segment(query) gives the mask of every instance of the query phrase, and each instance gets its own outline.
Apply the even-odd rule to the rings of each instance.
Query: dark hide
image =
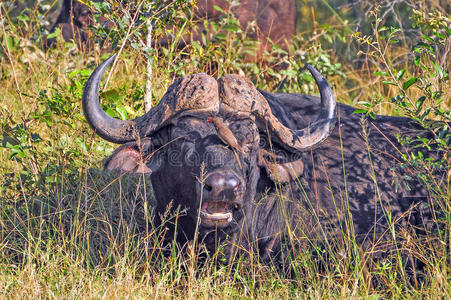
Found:
[[[433,211],[440,210],[434,199],[416,177],[415,168],[401,167],[403,161],[402,154],[407,154],[412,145],[403,147],[394,136],[413,137],[420,136],[428,138],[433,137],[412,119],[401,117],[376,116],[376,120],[353,114],[355,108],[342,104],[338,104],[338,123],[330,136],[319,147],[296,156],[305,164],[302,175],[296,180],[265,193],[261,190],[257,192],[257,199],[261,199],[251,215],[251,236],[262,256],[267,259],[276,256],[287,255],[287,249],[292,249],[288,239],[288,225],[299,244],[314,244],[341,250],[349,255],[352,251],[352,245],[346,237],[354,237],[361,251],[365,252],[365,258],[370,261],[393,254],[396,248],[401,249],[401,254],[408,254],[409,245],[405,242],[438,229],[433,227],[438,223],[433,221]],[[299,95],[269,94],[263,92],[265,97],[273,107],[284,107],[285,118],[294,123],[295,128],[302,128],[313,122],[319,111],[319,100],[315,97]],[[443,158],[444,153],[420,147],[416,149],[432,159]],[[446,178],[446,171],[437,171],[437,182],[444,182]],[[276,145],[272,148],[282,156],[290,156]],[[269,182],[263,173],[259,181]],[[288,217],[288,222],[279,212],[283,210]],[[389,217],[394,225],[391,231]],[[408,264],[417,260],[408,258]],[[287,198],[281,201],[280,194]],[[396,239],[391,235],[395,232]]]
[[[425,256],[416,259],[412,250],[427,234],[428,246],[436,240],[440,202],[432,187],[425,189],[418,176],[415,161],[409,158],[411,150],[421,151],[426,159],[444,160],[428,173],[431,182],[440,187],[449,182],[449,162],[444,162],[445,154],[433,147],[427,148],[399,142],[397,136],[408,138],[424,137],[430,141],[433,137],[410,118],[378,116],[374,119],[353,113],[355,108],[342,104],[336,105],[332,90],[323,76],[310,65],[306,65],[318,86],[321,98],[295,94],[272,94],[257,90],[250,80],[237,75],[225,75],[217,80],[206,74],[194,74],[178,79],[170,86],[158,105],[142,116],[127,121],[111,118],[100,106],[98,93],[100,82],[105,70],[115,58],[114,54],[95,69],[85,86],[82,101],[85,118],[98,135],[107,140],[122,144],[105,163],[105,169],[142,174],[150,177],[155,192],[157,216],[163,216],[169,207],[183,212],[175,224],[179,241],[184,242],[198,237],[211,250],[221,249],[225,256],[233,259],[236,253],[252,251],[265,261],[276,261],[282,265],[289,265],[289,259],[314,248],[313,253],[323,261],[333,252],[335,259],[345,258],[362,260],[366,263],[381,258],[406,257],[414,269],[417,261],[425,262]]]
[[[398,143],[395,135],[428,137],[428,133],[410,118],[377,116],[375,120],[353,114],[354,108],[343,104],[338,104],[338,124],[329,137],[315,149],[296,154],[289,153],[277,144],[270,142],[265,132],[260,132],[249,118],[230,114],[222,116],[244,150],[239,154],[242,170],[238,166],[233,150],[222,142],[212,124],[207,121],[208,116],[200,114],[188,115],[164,127],[140,142],[141,148],[135,141],[122,146],[106,162],[106,169],[116,169],[115,162],[126,151],[135,151],[145,158],[157,199],[157,214],[163,214],[169,204],[173,207],[181,207],[187,214],[179,219],[181,241],[192,240],[198,227],[201,240],[212,250],[225,241],[229,242],[225,249],[226,256],[231,256],[237,246],[242,249],[256,249],[264,260],[282,261],[313,244],[341,249],[349,254],[351,247],[348,237],[354,236],[360,248],[370,259],[379,258],[393,250],[395,241],[399,246],[407,239],[430,231],[432,224],[431,196],[415,178],[414,169],[398,167],[403,162],[402,153],[407,153],[408,148]],[[240,208],[233,210],[233,223],[223,228],[206,228],[197,223],[202,195],[204,201],[213,200],[201,183],[207,175],[218,170],[229,170],[244,179],[245,187],[239,200]],[[319,111],[319,98],[299,95],[270,94],[261,92],[278,114],[279,119],[291,126],[302,128],[314,121]],[[303,172],[298,178],[287,183],[274,182],[268,175],[267,170],[258,163],[258,150],[262,148],[277,154],[280,160],[287,161],[300,160],[303,164]],[[421,148],[426,157],[443,157],[442,153]],[[392,238],[388,218],[390,213],[396,235],[396,241]],[[407,175],[412,179],[402,181],[402,177]],[[179,88],[174,84],[170,90]],[[294,239],[297,246],[291,246]]]

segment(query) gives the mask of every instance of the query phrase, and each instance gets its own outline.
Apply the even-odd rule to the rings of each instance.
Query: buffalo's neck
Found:
[[[287,234],[292,225],[290,216],[296,211],[296,203],[290,200],[292,191],[292,187],[288,184],[286,184],[270,191],[260,194],[256,196],[256,205],[251,212],[246,215],[250,217],[249,223],[251,227],[249,231],[253,242],[254,249],[258,250],[259,255],[263,260],[267,260],[278,254],[284,240],[286,240]]]

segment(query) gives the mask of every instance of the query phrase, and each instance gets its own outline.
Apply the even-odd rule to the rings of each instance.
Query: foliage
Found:
[[[193,0],[178,0],[174,1],[160,0],[126,1],[119,1],[109,0],[102,2],[94,2],[90,6],[94,7],[97,12],[95,16],[98,26],[95,26],[97,37],[101,46],[107,41],[110,41],[112,50],[117,50],[118,47],[123,47],[125,42],[140,53],[144,54],[148,54],[152,49],[150,45],[146,45],[146,35],[149,28],[145,26],[146,19],[151,21],[153,30],[158,31],[163,31],[169,25],[173,24],[176,19],[177,14],[187,10],[194,2]],[[98,20],[101,15],[106,16],[115,25],[110,27],[103,27]],[[84,3],[89,4],[86,0]]]
[[[110,28],[93,26],[97,46],[92,53],[79,52],[73,44],[58,39],[56,48],[43,53],[41,43],[58,11],[53,1],[18,0],[0,2],[0,106],[2,146],[0,152],[3,163],[0,169],[0,290],[3,297],[115,297],[119,298],[171,296],[190,298],[213,297],[283,298],[430,297],[445,298],[450,296],[449,234],[451,219],[449,174],[445,182],[435,182],[430,175],[438,168],[450,170],[450,96],[449,81],[450,59],[450,19],[442,12],[448,9],[444,1],[379,1],[381,8],[377,9],[371,1],[328,1],[319,1],[319,9],[311,9],[312,0],[299,1],[300,18],[299,33],[288,46],[273,44],[256,59],[251,59],[258,45],[239,26],[235,17],[227,10],[221,18],[207,23],[201,40],[179,48],[178,41],[193,25],[191,13],[193,1],[108,1],[102,4],[86,2],[96,10],[95,18],[105,15],[116,25]],[[313,64],[327,77],[340,101],[360,106],[356,112],[375,117],[379,114],[400,115],[414,118],[433,134],[430,139],[416,138],[399,142],[438,148],[441,160],[427,161],[416,148],[405,156],[404,164],[396,167],[412,166],[443,211],[436,222],[442,230],[439,241],[413,239],[410,250],[428,258],[424,282],[412,286],[399,271],[396,259],[383,261],[369,272],[362,263],[366,258],[357,251],[345,256],[338,249],[327,249],[336,260],[321,271],[308,250],[291,262],[299,272],[295,280],[254,259],[239,260],[232,266],[215,263],[220,257],[212,255],[198,268],[197,261],[206,255],[201,249],[169,247],[162,249],[160,235],[164,235],[164,228],[147,228],[140,231],[122,215],[112,216],[111,211],[123,213],[126,185],[122,180],[108,179],[100,185],[98,170],[102,161],[116,147],[95,136],[83,118],[80,100],[84,85],[94,67],[110,54],[99,51],[109,45],[123,54],[110,74],[114,79],[102,86],[102,106],[112,116],[126,120],[143,114],[144,62],[150,57],[154,70],[153,85],[157,103],[175,77],[196,72],[206,72],[217,77],[227,73],[237,73],[248,76],[261,90],[315,94],[315,85],[307,73],[299,71],[305,62]],[[147,30],[144,25],[148,17],[153,20],[153,37],[156,41],[168,30],[174,39],[168,46],[149,47],[144,41]],[[104,238],[105,247],[101,249],[90,248],[99,237]],[[108,188],[112,188],[120,195],[110,196]],[[122,206],[114,211],[108,205]],[[137,206],[143,214],[149,211]],[[162,255],[167,249],[172,255]],[[101,258],[101,264],[92,257]]]
[[[390,99],[389,103],[398,112],[414,119],[434,135],[430,138],[419,137],[401,141],[401,143],[413,145],[413,149],[423,146],[438,148],[439,153],[443,154],[437,162],[424,158],[422,151],[414,150],[405,156],[405,164],[420,171],[416,174],[427,184],[429,189],[445,199],[449,199],[448,190],[443,190],[440,184],[431,184],[435,170],[440,168],[449,169],[450,165],[449,157],[451,142],[451,112],[449,100],[450,94],[448,90],[450,79],[445,66],[447,62],[442,53],[449,51],[449,46],[451,42],[451,20],[438,13],[429,13],[427,17],[425,13],[414,10],[412,18],[414,26],[420,29],[422,34],[413,46],[405,62],[396,68],[387,54],[390,48],[401,48],[403,36],[403,30],[393,26],[388,27],[382,25],[379,8],[377,6],[372,13],[374,20],[374,31],[372,35],[363,35],[359,32],[353,35],[359,43],[368,45],[370,51],[358,53],[370,58],[384,69],[378,70],[373,74],[380,78],[383,87],[395,87],[394,95]],[[373,110],[386,99],[377,99],[372,103],[365,101],[358,102],[364,107],[355,111],[355,113],[363,113],[375,117]],[[443,121],[441,122],[431,121],[431,119]]]

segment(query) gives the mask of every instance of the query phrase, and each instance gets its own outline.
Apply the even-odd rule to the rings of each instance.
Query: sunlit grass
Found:
[[[202,244],[185,245],[165,244],[162,239],[170,240],[164,227],[153,228],[150,221],[154,216],[147,209],[152,203],[151,193],[140,178],[133,179],[132,183],[140,182],[140,188],[131,188],[127,181],[91,171],[102,167],[102,160],[114,151],[115,146],[96,137],[84,119],[81,108],[81,92],[90,71],[110,54],[101,52],[80,53],[72,45],[59,42],[56,48],[45,53],[27,37],[1,19],[0,32],[0,113],[4,147],[0,148],[0,294],[2,298],[22,299],[49,298],[250,298],[271,299],[300,298],[431,298],[441,299],[451,297],[450,262],[450,174],[446,182],[432,183],[427,187],[438,194],[437,206],[445,213],[439,240],[413,237],[406,246],[427,264],[424,279],[415,286],[405,280],[397,260],[378,262],[369,269],[370,254],[360,252],[351,233],[342,232],[338,240],[330,239],[325,257],[314,257],[310,251],[300,252],[298,256],[290,258],[291,270],[281,270],[260,262],[257,254],[250,253],[232,264],[222,264],[220,252],[206,255]],[[369,56],[354,64],[331,50],[324,50],[321,46],[327,38],[336,39],[334,34],[318,26],[316,35],[303,31],[287,49],[287,57],[264,52],[262,61],[248,61],[238,52],[250,46],[231,34],[225,44],[213,44],[202,53],[196,45],[180,50],[157,49],[154,58],[153,95],[156,103],[161,98],[174,78],[188,73],[207,72],[217,77],[227,73],[239,73],[251,78],[260,89],[272,91],[286,78],[286,82],[281,91],[316,94],[314,84],[299,76],[298,68],[307,60],[315,64],[326,75],[339,101],[358,106],[362,100],[373,104],[372,111],[378,114],[403,115],[403,111],[389,100],[400,92],[395,86],[382,84],[383,78],[374,74],[379,68],[381,61]],[[118,105],[126,107],[127,118],[134,118],[144,113],[142,98],[145,82],[144,74],[146,62],[143,56],[130,49],[124,49],[103,95],[104,105],[119,117]],[[405,78],[416,75],[415,70],[408,67],[409,47],[387,48],[386,57],[395,69],[406,68]],[[315,247],[314,241],[302,240],[293,234],[291,242]],[[413,87],[408,94],[415,100],[423,94],[422,89]],[[449,109],[449,88],[445,89],[442,107]],[[288,69],[276,68],[283,59],[288,62]],[[167,216],[169,222],[176,222],[177,216]],[[305,14],[314,15],[314,11],[303,8]],[[4,41],[11,38],[15,41],[7,46]],[[346,240],[345,249],[336,249]],[[435,7],[440,7],[440,1],[433,1]],[[421,169],[426,175],[429,171],[426,167]],[[146,199],[145,203],[130,200]],[[273,51],[285,52],[275,46]]]
[[[231,264],[221,262],[221,252],[207,255],[201,244],[178,245],[162,243],[165,233],[165,228],[153,228],[151,224],[146,222],[142,203],[135,202],[137,194],[142,196],[145,191],[141,176],[119,178],[117,174],[103,175],[93,169],[84,184],[83,178],[61,191],[62,199],[51,194],[46,198],[29,198],[26,211],[14,204],[2,205],[0,272],[0,291],[6,298],[95,298],[99,297],[120,298],[174,297],[191,299],[216,297],[227,298],[314,298],[393,297],[416,297],[441,298],[449,296],[449,267],[446,257],[441,257],[444,246],[434,248],[426,242],[413,240],[409,248],[426,256],[432,267],[425,269],[427,276],[416,288],[403,280],[396,261],[385,261],[369,267],[365,262],[368,254],[351,251],[358,246],[353,244],[352,237],[347,246],[345,241],[350,238],[345,231],[342,236],[327,235],[328,243],[324,257],[314,257],[307,247],[289,260],[290,270],[282,270],[270,265],[261,263],[257,255],[251,252]],[[298,236],[292,236],[293,243],[308,245],[316,241],[300,240]],[[176,216],[167,216],[169,222],[176,222]]]

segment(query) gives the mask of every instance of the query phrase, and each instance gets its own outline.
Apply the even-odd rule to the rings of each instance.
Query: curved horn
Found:
[[[321,105],[321,111],[316,121],[306,128],[298,130],[295,130],[295,135],[299,137],[298,150],[302,150],[309,149],[322,142],[329,136],[335,125],[336,119],[336,101],[333,92],[326,79],[313,66],[306,64],[304,68],[308,69],[317,84],[320,93]]]
[[[321,111],[316,121],[306,128],[300,129],[291,129],[282,124],[273,114],[267,101],[263,95],[257,90],[250,80],[238,75],[227,75],[222,77],[219,81],[220,83],[221,109],[237,113],[250,114],[255,116],[257,125],[262,131],[270,130],[271,138],[276,140],[280,145],[291,151],[303,151],[311,148],[320,143],[327,138],[334,127],[336,119],[336,102],[332,90],[325,79],[316,69],[309,65],[304,66],[310,71],[318,86],[321,98]]]
[[[132,120],[125,121],[113,118],[106,113],[101,107],[99,100],[99,85],[104,73],[107,68],[116,58],[116,54],[114,54],[95,69],[88,80],[84,88],[82,100],[83,112],[87,121],[97,134],[104,139],[111,142],[120,144],[134,140],[137,136],[134,136],[137,131],[136,123]]]
[[[218,91],[217,83],[215,79],[205,74],[195,74],[178,79],[171,85],[159,104],[142,116],[132,120],[125,121],[113,118],[104,112],[99,103],[99,84],[106,69],[115,59],[117,55],[113,55],[96,68],[88,80],[85,86],[82,100],[83,110],[86,120],[99,136],[111,142],[121,144],[135,140],[139,137],[145,137],[165,124],[176,116],[180,116],[187,112],[217,112],[219,108]]]

